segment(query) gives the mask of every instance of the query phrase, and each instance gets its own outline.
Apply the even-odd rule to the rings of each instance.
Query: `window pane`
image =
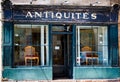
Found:
[[[49,56],[48,54],[49,50],[48,45],[48,26],[46,25],[26,25],[16,24],[14,28],[14,64],[18,66],[24,65],[29,66],[45,65],[48,65],[49,60]]]
[[[72,30],[71,24],[70,26],[68,25],[63,26],[65,25],[61,26],[54,26],[52,27],[52,31],[56,31],[67,32],[71,32]]]
[[[29,25],[19,25],[19,27],[15,25],[14,32],[14,42],[15,44],[14,45],[18,46],[19,45],[23,46],[29,43],[31,43],[29,39],[30,39],[31,33],[31,26]]]
[[[98,26],[94,27],[86,26],[88,27],[82,26],[77,26],[76,33],[76,54],[77,52],[76,56],[77,60],[76,58],[76,63],[78,66],[81,65],[86,65],[84,66],[91,65],[108,65],[108,48],[107,43],[108,45],[107,38],[107,27],[102,27]]]
[[[32,32],[32,45],[36,45],[36,46],[40,45],[40,25],[32,25],[31,34]]]

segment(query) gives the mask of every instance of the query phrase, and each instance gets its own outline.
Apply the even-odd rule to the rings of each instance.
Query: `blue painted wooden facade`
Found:
[[[39,24],[37,23],[45,24],[49,24],[49,27],[50,29],[53,24],[72,24],[73,29],[72,38],[72,46],[73,46],[72,50],[72,54],[70,62],[71,62],[70,70],[70,74],[71,78],[76,79],[107,79],[120,78],[120,69],[118,61],[119,61],[118,44],[118,27],[117,23],[118,19],[118,10],[116,11],[111,12],[111,7],[92,7],[68,6],[62,6],[64,7],[58,6],[42,6],[24,5],[25,6],[19,5],[12,5],[6,0],[6,1],[2,3],[3,9],[4,22],[3,23],[3,64],[4,68],[3,73],[3,77],[6,78],[20,80],[26,80],[24,79],[31,80],[37,80],[44,79],[49,80],[53,79],[53,77],[52,70],[53,72],[52,64],[52,60],[51,45],[49,45],[49,49],[50,49],[49,53],[50,53],[49,59],[50,61],[49,66],[41,66],[29,68],[29,67],[16,68],[13,64],[14,61],[13,56],[13,46],[14,41],[13,39],[14,29],[14,24]],[[75,57],[76,51],[75,44],[76,46],[76,25],[104,25],[108,26],[108,36],[109,56],[109,66],[101,67],[88,67],[90,66],[84,67],[80,67],[76,66],[76,55]],[[59,17],[64,14],[63,13],[64,12],[72,12],[70,13],[77,12],[84,12],[86,11],[91,13],[94,12],[97,14],[98,18],[94,20],[90,19],[91,20],[85,19],[80,19],[76,21],[74,20],[61,18],[59,21]],[[39,12],[42,11],[52,11],[55,9],[53,8],[57,8],[54,10],[57,11],[63,12],[60,14],[59,12],[58,18],[51,19],[49,18],[48,20],[44,18],[40,19],[41,18],[25,18],[27,9],[28,10],[32,12],[33,11]],[[51,44],[51,30],[48,31],[50,31],[50,35],[49,39],[50,39],[49,43]],[[65,8],[68,11],[64,11]]]

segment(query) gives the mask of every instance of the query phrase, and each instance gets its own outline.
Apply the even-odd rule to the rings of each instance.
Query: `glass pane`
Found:
[[[16,46],[19,45],[23,46],[28,44],[31,43],[31,40],[28,40],[32,38],[30,37],[31,35],[31,26],[29,25],[18,25],[20,26],[15,25],[14,30],[14,42]]]
[[[93,27],[77,26],[76,33],[76,58],[77,65],[104,65],[106,64],[107,66],[108,62],[108,49],[107,42],[108,44],[107,40],[108,42],[107,37],[107,27]]]
[[[32,25],[32,30],[31,28],[32,32],[31,31],[32,34],[32,45],[36,45],[36,46],[40,45],[40,25]]]
[[[52,27],[52,31],[56,31],[69,32],[70,31],[71,33],[72,29],[71,25],[64,25],[62,26],[54,26]]]
[[[93,29],[81,29],[80,32],[80,49],[82,50],[83,47],[88,46],[91,48],[91,51],[95,51],[95,49],[96,49],[94,45],[96,45],[95,38],[95,34]]]
[[[53,65],[64,65],[64,45],[65,47],[64,42],[64,35],[53,35]]]
[[[17,65],[24,65],[24,48],[20,46],[15,46],[14,49],[14,64]]]
[[[49,51],[48,44],[49,46],[48,42],[49,38],[48,40],[48,26],[46,25],[26,25],[16,24],[14,28],[14,65],[20,66],[22,65],[31,66],[44,65],[48,65],[49,61],[49,53],[48,53]]]

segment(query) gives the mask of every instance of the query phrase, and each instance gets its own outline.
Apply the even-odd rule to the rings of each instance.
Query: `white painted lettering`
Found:
[[[27,12],[26,18],[31,17],[29,18],[33,18],[33,17],[31,13],[32,12]]]
[[[51,15],[51,18],[54,18],[54,14],[52,11],[48,13],[52,14]]]
[[[91,15],[91,19],[97,19],[97,17],[96,13],[92,13]]]
[[[74,13],[77,15],[77,19],[81,19],[80,18],[81,13]]]
[[[34,11],[36,12],[31,12],[29,10],[25,16],[27,18],[43,18],[44,20],[44,18],[48,19],[49,18],[54,20],[54,18],[63,19],[61,18],[66,19],[78,19],[76,20],[85,19],[87,20],[88,19],[94,19],[92,20],[97,19],[97,14],[96,13],[92,13],[84,12],[86,13],[79,12],[73,13],[75,12],[57,12],[49,11],[41,12],[43,11],[39,12]]]
[[[70,18],[70,13],[65,13],[64,11],[64,18]]]
[[[48,18],[48,12],[47,11],[43,13],[45,13],[45,18]]]
[[[62,17],[62,13],[58,12],[56,14],[56,18],[57,18],[61,19]]]
[[[35,18],[40,17],[41,19],[42,15],[42,12],[37,13],[39,12],[35,12],[35,16],[34,14]]]
[[[74,19],[74,13],[71,13],[71,18]]]
[[[83,19],[89,19],[89,13],[85,12],[87,13],[83,13]]]

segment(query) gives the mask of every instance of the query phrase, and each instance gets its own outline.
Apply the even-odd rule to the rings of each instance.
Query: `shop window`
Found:
[[[27,25],[19,24],[15,24],[14,27],[14,65],[17,66],[36,66],[40,65],[45,66],[43,65],[48,65],[49,61],[49,53],[48,53],[49,51],[48,44],[49,46],[48,42],[49,38],[48,40],[48,25]]]
[[[107,27],[103,26],[77,26],[76,29],[76,64],[79,66],[93,66],[93,65],[98,66],[102,66],[106,65],[104,66],[108,65],[108,42]]]

